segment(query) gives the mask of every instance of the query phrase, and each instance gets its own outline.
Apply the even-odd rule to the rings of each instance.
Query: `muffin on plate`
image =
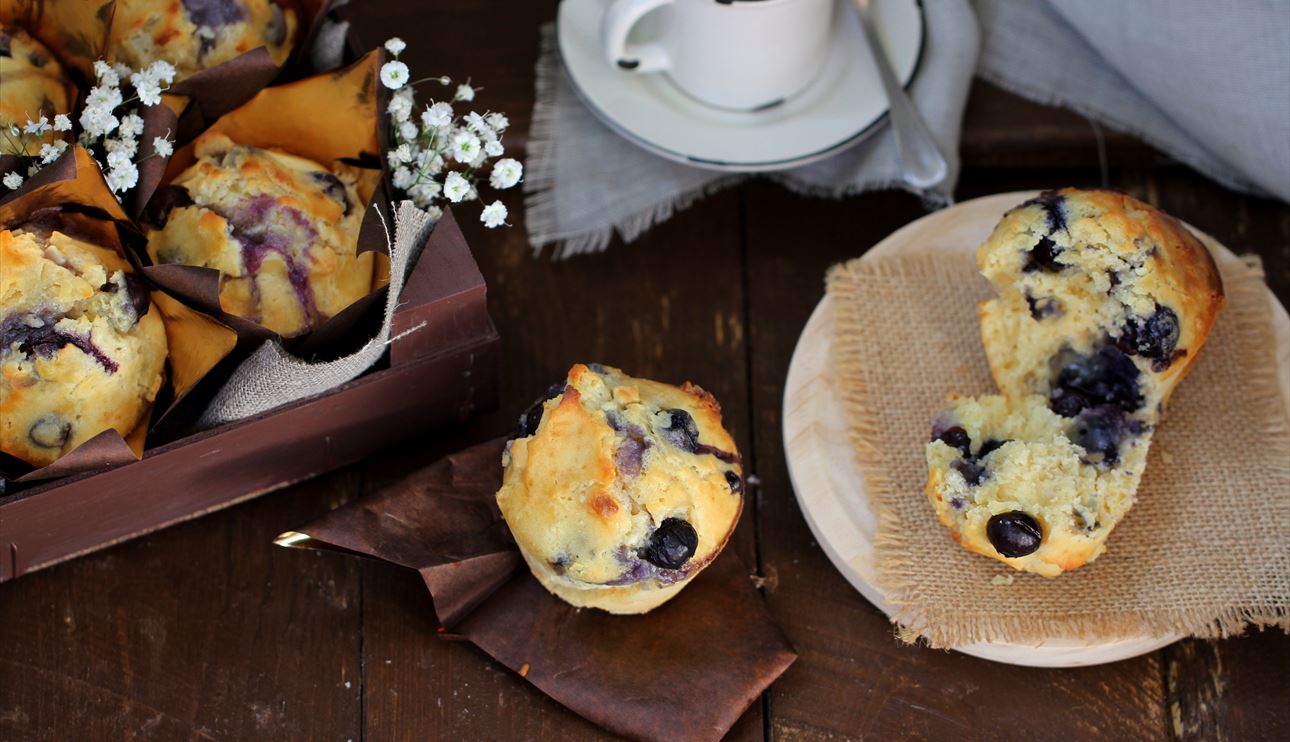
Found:
[[[226,312],[251,320],[283,336],[301,335],[371,292],[375,258],[370,252],[356,253],[357,239],[365,208],[355,189],[356,173],[340,165],[335,172],[315,162],[279,151],[238,145],[223,134],[209,133],[195,141],[196,162],[155,195],[147,248],[154,261],[213,268],[221,271],[220,303]]]
[[[51,125],[55,114],[70,114],[74,97],[74,89],[63,67],[45,46],[23,29],[14,26],[0,25],[0,125],[7,130],[11,126],[23,127],[29,121],[38,121],[43,115]],[[60,135],[50,130],[40,138],[28,141],[26,154],[36,155],[42,144],[52,142]],[[0,137],[0,154],[23,154],[14,137]]]
[[[1150,428],[1107,407],[1088,407],[1071,419],[1052,412],[1044,396],[1033,395],[1010,401],[999,395],[951,400],[951,408],[936,421],[926,453],[930,472],[926,491],[940,521],[949,528],[955,541],[971,551],[1003,561],[1010,566],[1050,577],[1090,562],[1103,552],[1107,536],[1131,506],[1145,466],[1151,435]]]
[[[936,421],[926,451],[929,470],[927,493],[941,521],[962,546],[1018,568],[1051,577],[1094,560],[1103,552],[1108,534],[1132,506],[1146,463],[1152,432],[1162,416],[1166,400],[1196,360],[1223,303],[1222,281],[1207,249],[1180,223],[1139,200],[1112,191],[1068,189],[1046,192],[1008,212],[977,252],[978,264],[999,295],[979,305],[981,335],[1000,396],[953,400],[952,408]]]
[[[1224,301],[1221,278],[1209,252],[1183,224],[1143,202],[1113,191],[1068,189],[1045,193],[1007,213],[978,252],[979,269],[994,285],[999,295],[980,306],[981,334],[995,381],[1005,396],[1014,397],[1037,393],[1051,397],[1054,411],[1069,417],[1085,407],[1112,402],[1145,423],[1157,420],[1170,394],[1195,362]]]
[[[161,386],[168,345],[159,312],[151,311],[150,292],[117,251],[76,238],[62,231],[34,226],[0,230],[0,377],[0,449],[35,466],[45,466],[101,432],[112,428],[126,436],[146,417]]]
[[[110,58],[139,70],[160,59],[175,66],[178,80],[260,47],[266,47],[276,65],[283,65],[292,51],[300,21],[293,3],[270,0],[117,0],[110,38]]]
[[[522,416],[519,429],[503,455],[504,476],[497,503],[531,571],[551,593],[573,605],[599,608],[614,614],[646,613],[674,596],[721,551],[734,528],[742,508],[743,472],[733,439],[723,427],[718,402],[704,390],[688,382],[680,387],[631,377],[617,369],[595,364],[572,366],[565,383],[558,384]]]

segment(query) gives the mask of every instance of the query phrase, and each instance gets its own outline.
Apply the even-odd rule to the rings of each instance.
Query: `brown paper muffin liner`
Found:
[[[1278,383],[1269,297],[1258,260],[1225,262],[1221,267],[1228,300],[1194,369],[1174,393],[1163,423],[1158,427],[1135,505],[1109,538],[1106,552],[1093,562],[1052,579],[1017,571],[956,546],[923,493],[928,476],[924,452],[934,418],[946,405],[946,394],[996,394],[978,332],[976,305],[992,293],[970,255],[936,254],[855,260],[830,270],[827,289],[835,308],[834,360],[852,440],[868,494],[880,520],[875,546],[879,584],[890,604],[903,639],[944,647],[984,641],[1033,642],[1059,637],[1105,640],[1146,635],[1227,636],[1254,626],[1290,627],[1290,427]],[[1010,584],[994,584],[995,576],[1013,577]]]
[[[297,530],[280,535],[278,545],[335,550],[370,557],[419,571],[431,595],[444,639],[467,639],[569,709],[619,735],[646,740],[717,740],[796,658],[735,553],[723,553],[673,600],[648,614],[618,617],[597,610],[574,608],[548,593],[526,568],[494,500],[502,479],[501,456],[505,440],[494,440],[456,453],[366,498],[344,506]]]
[[[49,479],[127,463],[141,458],[150,424],[179,402],[235,346],[236,336],[229,328],[157,291],[152,292],[153,308],[162,314],[168,342],[166,400],[143,418],[134,430],[124,437],[116,430],[106,430],[50,464],[36,469],[7,455],[0,462],[0,476],[21,482]],[[20,224],[41,210],[54,208],[75,221],[79,231],[92,233],[93,242],[118,250],[139,271],[131,245],[141,240],[121,205],[109,189],[98,166],[84,149],[77,145],[31,179],[27,187],[0,200],[0,229]]]
[[[306,335],[291,339],[288,349],[302,356],[322,351],[340,341],[383,295],[388,279],[388,244],[379,220],[388,207],[383,188],[379,152],[379,86],[377,74],[382,56],[377,50],[341,70],[262,90],[246,103],[215,121],[204,133],[220,132],[239,144],[285,151],[331,167],[340,163],[361,168],[357,192],[367,206],[355,249],[379,253],[371,292]],[[233,328],[241,340],[254,343],[279,336],[258,323],[223,311],[219,298],[221,275],[217,270],[176,264],[148,265],[143,271],[153,281],[189,305]],[[196,161],[192,142],[178,149],[168,161],[145,212],[162,207],[167,184]],[[147,263],[152,262],[144,252],[138,257]]]

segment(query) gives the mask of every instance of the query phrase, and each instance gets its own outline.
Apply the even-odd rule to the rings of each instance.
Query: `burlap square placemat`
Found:
[[[875,546],[879,586],[886,594],[903,639],[923,638],[935,647],[983,641],[1031,642],[1056,637],[1099,639],[1170,634],[1217,636],[1240,632],[1249,625],[1290,627],[1290,427],[1279,387],[1268,298],[1258,262],[1230,261],[1221,267],[1228,301],[1192,374],[1174,393],[1166,418],[1155,437],[1136,505],[1110,536],[1106,552],[1093,563],[1053,579],[1016,571],[956,546],[923,493],[927,477],[924,449],[934,416],[946,407],[946,393],[995,394],[978,331],[976,304],[992,294],[971,256],[941,254],[855,260],[830,270],[827,287],[835,310],[834,359],[853,443],[880,526]]]

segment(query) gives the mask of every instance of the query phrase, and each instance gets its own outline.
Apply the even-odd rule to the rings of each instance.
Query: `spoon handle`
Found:
[[[941,182],[946,177],[948,166],[926,124],[897,79],[877,33],[872,16],[872,0],[853,0],[873,58],[877,68],[889,102],[890,122],[894,131],[905,181],[915,188],[928,188]]]

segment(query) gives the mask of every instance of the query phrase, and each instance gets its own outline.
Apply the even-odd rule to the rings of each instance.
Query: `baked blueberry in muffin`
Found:
[[[374,255],[355,251],[365,207],[355,190],[356,174],[342,166],[335,172],[309,160],[282,152],[234,144],[225,134],[205,134],[194,143],[197,161],[156,194],[149,208],[148,250],[154,261],[215,268],[222,272],[220,299],[224,311],[252,320],[284,336],[301,335],[369,293],[372,287]]]
[[[43,115],[51,125],[55,114],[70,114],[74,95],[74,89],[62,66],[44,45],[24,30],[15,26],[0,25],[0,126],[7,132],[11,126],[24,127],[28,121],[38,121]],[[58,134],[51,130],[38,139],[28,138],[26,154],[36,155],[42,144],[52,142]],[[22,154],[17,137],[0,136],[0,154]]]
[[[930,471],[927,493],[941,520],[964,547],[1047,577],[1085,564],[1102,553],[1108,533],[1133,504],[1152,435],[1170,395],[1198,357],[1223,302],[1221,279],[1208,251],[1183,225],[1148,205],[1118,192],[1067,190],[1045,193],[1008,212],[977,253],[979,266],[999,294],[979,307],[982,340],[1001,396],[959,400],[936,422],[926,451]]]
[[[0,450],[38,466],[45,466],[106,429],[115,429],[125,437],[147,416],[162,382],[167,343],[160,312],[151,311],[150,292],[117,251],[78,239],[60,230],[20,227],[0,232]]]
[[[496,501],[533,574],[551,593],[572,604],[625,614],[647,612],[675,595],[722,550],[742,509],[743,472],[733,440],[722,425],[719,405],[707,392],[690,383],[678,387],[625,375],[621,370],[597,364],[572,366],[565,383],[554,386],[521,417],[516,436],[508,445],[502,461],[506,472]]]
[[[285,63],[293,48],[300,21],[294,3],[283,0],[116,0],[110,43],[110,54],[113,60],[140,69],[159,59],[174,64],[178,80],[227,61],[243,53],[262,47],[267,48],[274,62],[280,66]]]

